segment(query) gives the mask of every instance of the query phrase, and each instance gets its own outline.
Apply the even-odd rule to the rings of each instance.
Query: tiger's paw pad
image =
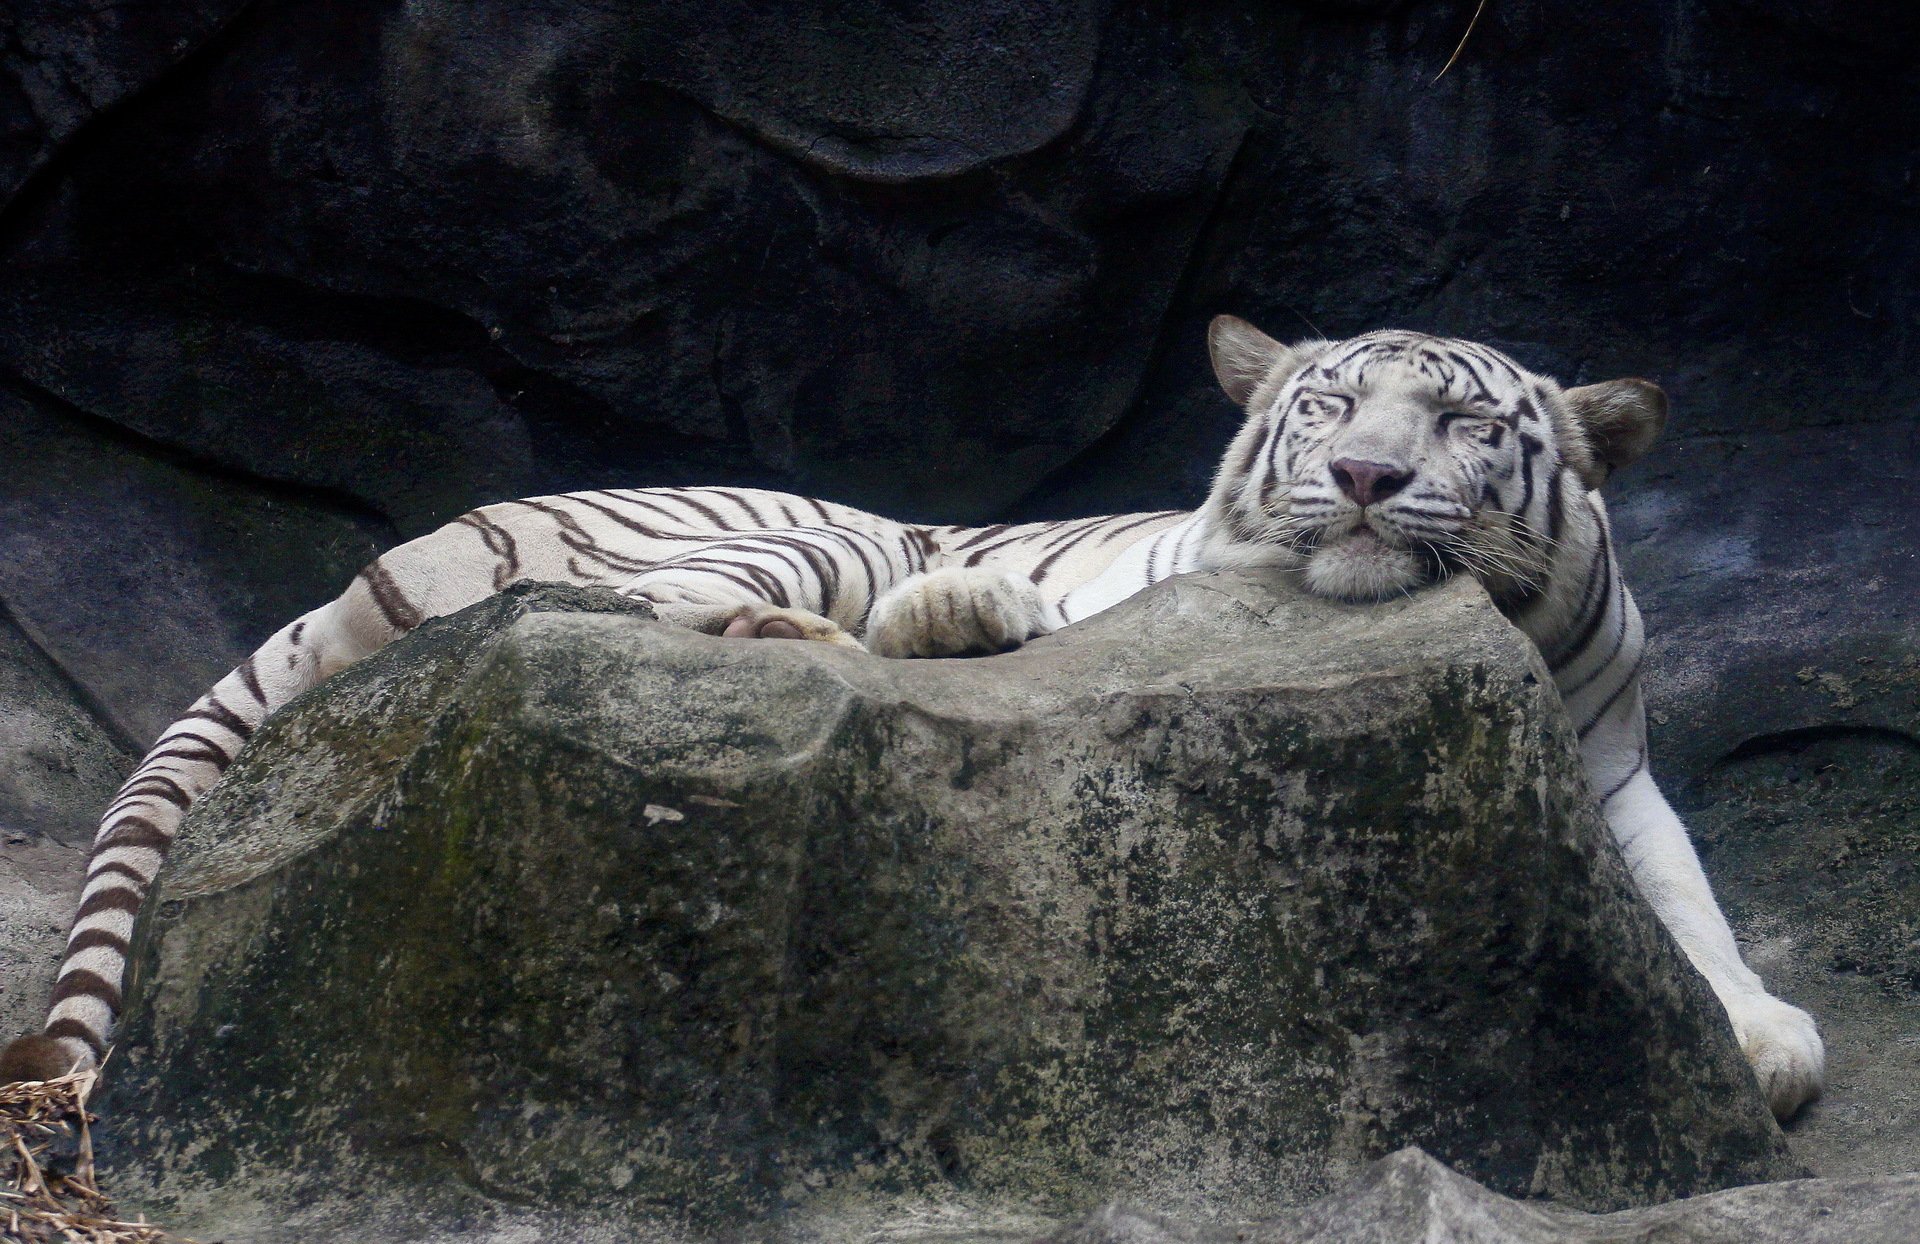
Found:
[[[879,597],[868,618],[867,637],[872,651],[887,657],[943,657],[999,653],[1010,650],[1045,631],[1044,608],[1037,588],[1028,579],[986,569],[953,567],[914,576]]]
[[[75,1056],[67,1050],[54,1038],[38,1034],[19,1037],[0,1050],[0,1084],[31,1081],[45,1081],[60,1078],[77,1069]]]
[[[727,622],[721,634],[729,638],[783,639],[825,642],[864,651],[859,640],[828,618],[808,611],[767,605],[756,605],[747,607]]]
[[[1734,1000],[1726,1006],[1738,1043],[1751,1065],[1772,1113],[1782,1122],[1792,1117],[1802,1106],[1820,1096],[1824,1085],[1824,1047],[1813,1020],[1807,1013],[1766,993]]]

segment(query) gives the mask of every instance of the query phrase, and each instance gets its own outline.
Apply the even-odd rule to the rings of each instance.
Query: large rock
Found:
[[[194,813],[143,925],[101,1146],[118,1196],[190,1233],[236,1240],[294,1239],[352,1222],[361,1239],[483,1224],[514,1206],[626,1233],[905,1239],[931,1222],[1027,1224],[1120,1197],[1156,1209],[1253,1218],[1325,1192],[1372,1159],[1414,1142],[1499,1191],[1611,1209],[1795,1173],[1718,1007],[1634,891],[1587,797],[1556,700],[1533,653],[1469,582],[1366,610],[1311,600],[1277,582],[1227,576],[1175,580],[1060,635],[987,661],[894,662],[806,643],[725,641],[661,626],[610,595],[539,589],[494,599],[422,630],[288,708]]]
[[[1920,1174],[1848,1180],[1809,1180],[1749,1187],[1648,1208],[1593,1215],[1512,1201],[1458,1175],[1416,1148],[1383,1159],[1346,1187],[1304,1208],[1255,1224],[1191,1224],[1112,1205],[1047,1237],[1041,1244],[1413,1244],[1613,1244],[1656,1240],[1664,1244],[1910,1244],[1920,1226]]]

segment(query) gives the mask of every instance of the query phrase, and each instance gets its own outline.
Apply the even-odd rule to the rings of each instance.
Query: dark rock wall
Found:
[[[96,10],[49,2],[10,6],[0,54],[0,379],[22,399],[103,422],[246,480],[310,491],[415,535],[483,499],[612,483],[749,480],[941,520],[1184,504],[1196,498],[1235,415],[1207,377],[1200,335],[1210,314],[1231,308],[1287,335],[1407,325],[1487,338],[1567,378],[1648,373],[1674,392],[1678,465],[1623,486],[1674,497],[1635,529],[1689,504],[1701,479],[1744,471],[1727,442],[1756,440],[1769,481],[1791,473],[1808,429],[1842,494],[1860,465],[1830,442],[1870,434],[1877,464],[1913,451],[1914,355],[1920,16],[1901,0],[1823,5],[1784,0],[1640,0],[1611,4],[1489,3],[1446,76],[1474,3],[1106,5],[1059,0],[861,4],[203,3]],[[332,571],[297,584],[304,600],[334,588]],[[1740,524],[1716,503],[1708,545]],[[247,617],[249,638],[280,617]]]
[[[1920,734],[1911,695],[1832,693],[1832,681],[1914,653],[1920,573],[1920,377],[1913,328],[1920,305],[1920,10],[1902,0],[1503,0],[1444,2],[945,0],[786,3],[194,0],[112,8],[20,0],[0,17],[0,600],[121,741],[139,742],[279,622],[336,590],[360,558],[485,500],[586,486],[702,481],[763,483],[937,520],[1193,503],[1236,417],[1207,376],[1201,334],[1210,315],[1231,309],[1286,335],[1406,325],[1487,339],[1569,380],[1648,374],[1676,401],[1670,442],[1613,490],[1630,568],[1652,625],[1656,751],[1664,778],[1712,803],[1711,767],[1750,740],[1857,727]]]

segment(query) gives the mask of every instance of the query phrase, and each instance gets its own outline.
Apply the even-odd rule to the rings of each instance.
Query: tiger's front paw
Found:
[[[888,657],[942,657],[1005,652],[1048,630],[1042,599],[1031,581],[994,570],[955,567],[940,569],[912,577],[880,596],[870,613],[866,632],[870,650]]]
[[[726,623],[721,633],[728,638],[792,639],[823,642],[864,651],[864,647],[859,640],[830,619],[809,611],[763,604],[745,606]]]
[[[1807,1103],[1821,1096],[1824,1080],[1824,1047],[1813,1020],[1807,1013],[1769,994],[1761,993],[1735,998],[1726,1007],[1737,1039],[1776,1118],[1785,1121]]]

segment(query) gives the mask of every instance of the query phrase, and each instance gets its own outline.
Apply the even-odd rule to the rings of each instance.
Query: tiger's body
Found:
[[[1664,419],[1664,398],[1646,382],[1624,381],[1567,391],[1483,346],[1398,332],[1283,347],[1242,322],[1222,316],[1209,339],[1222,385],[1249,412],[1200,510],[979,528],[904,524],[835,504],[766,491],[722,488],[612,489],[488,505],[378,558],[336,599],[281,629],[164,732],[104,814],[44,1031],[0,1052],[0,1080],[47,1077],[102,1055],[117,1011],[134,920],[188,808],[217,781],[256,727],[296,695],[431,618],[455,612],[522,578],[607,586],[650,601],[663,620],[728,637],[816,640],[865,647],[882,656],[952,656],[1001,651],[1089,616],[1170,575],[1211,568],[1276,566],[1301,572],[1310,591],[1351,600],[1383,599],[1454,572],[1473,573],[1539,649],[1569,710],[1594,792],[1641,889],[1722,1002],[1774,1110],[1784,1118],[1820,1090],[1824,1053],[1810,1017],[1770,995],[1744,963],[1681,826],[1649,775],[1640,686],[1641,620],[1620,576],[1598,483],[1646,449]]]

